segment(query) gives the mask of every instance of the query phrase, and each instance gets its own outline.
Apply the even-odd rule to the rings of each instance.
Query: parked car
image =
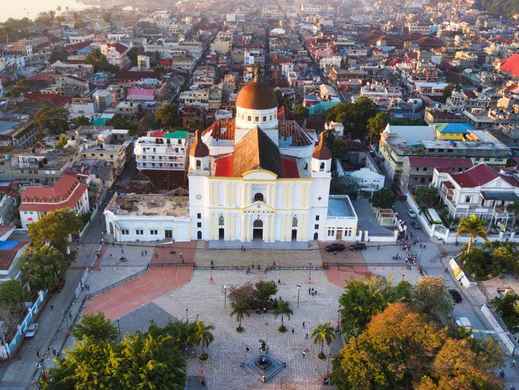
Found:
[[[417,218],[417,213],[412,209],[408,209],[408,211],[409,217],[413,219]]]
[[[467,317],[458,317],[460,318],[456,319],[456,324],[460,327],[462,327],[469,331],[472,330],[472,325],[470,321]]]
[[[38,323],[32,323],[32,324],[28,326],[26,331],[24,335],[25,338],[33,338],[35,335],[37,331],[39,326]]]
[[[353,244],[349,246],[349,249],[352,250],[365,250],[367,247],[365,243],[358,242],[358,243]]]
[[[339,252],[344,250],[345,249],[345,245],[340,243],[332,243],[334,244],[327,245],[325,248],[326,252]]]
[[[452,298],[454,302],[454,303],[458,304],[462,302],[462,297],[460,293],[457,290],[453,289],[449,289],[448,291]]]

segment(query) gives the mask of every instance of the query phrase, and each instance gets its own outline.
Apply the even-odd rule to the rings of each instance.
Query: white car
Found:
[[[417,218],[417,214],[413,209],[409,209],[408,211],[409,217],[413,219]]]
[[[460,318],[456,319],[456,324],[459,326],[464,328],[468,330],[472,330],[472,325],[470,321],[467,317],[458,317]]]
[[[38,323],[33,323],[27,327],[27,329],[24,335],[25,338],[33,338],[35,335],[38,329]]]

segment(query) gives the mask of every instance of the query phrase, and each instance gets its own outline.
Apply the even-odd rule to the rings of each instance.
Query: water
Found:
[[[43,12],[47,12],[52,10],[57,12],[58,7],[61,7],[61,11],[65,11],[67,6],[71,10],[79,10],[88,8],[88,5],[83,4],[77,0],[19,0],[15,1],[9,0],[0,0],[0,23],[10,18],[20,18],[27,17],[32,19],[38,16],[39,13]]]

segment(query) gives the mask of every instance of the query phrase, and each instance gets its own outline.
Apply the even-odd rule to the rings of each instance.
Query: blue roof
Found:
[[[330,197],[328,203],[328,216],[333,217],[353,217],[354,213],[350,206],[350,205],[346,198],[334,198]]]
[[[467,123],[439,123],[435,125],[435,128],[439,131],[443,133],[461,133],[465,134],[473,130],[473,126],[471,124]]]
[[[14,249],[19,243],[19,241],[15,240],[8,240],[4,241],[0,241],[0,251],[8,251]]]
[[[309,115],[317,115],[325,112],[331,109],[341,102],[338,100],[331,100],[329,101],[323,101],[313,105],[312,106],[308,108]]]

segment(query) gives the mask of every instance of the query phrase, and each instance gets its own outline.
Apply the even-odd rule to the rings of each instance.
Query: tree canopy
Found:
[[[60,107],[46,106],[38,111],[34,116],[34,122],[41,132],[45,131],[53,135],[57,135],[66,131],[69,129],[68,122],[68,118],[69,112],[65,109]]]
[[[368,98],[364,97],[360,97],[353,103],[340,103],[327,112],[326,119],[329,121],[341,122],[344,126],[345,132],[349,132],[353,138],[365,139],[368,135],[368,121],[377,114],[377,106]],[[377,119],[379,125],[381,122],[382,116]]]
[[[60,251],[64,256],[67,252],[67,247],[69,243],[69,236],[73,234],[77,234],[80,230],[82,224],[81,219],[75,212],[69,209],[61,209],[43,215],[39,220],[29,225],[28,233],[33,247],[40,247],[47,243]]]
[[[170,128],[174,127],[177,122],[177,114],[176,105],[169,103],[164,103],[156,110],[155,114],[155,118],[161,127],[166,128]]]
[[[116,328],[110,320],[105,317],[103,313],[96,313],[94,314],[88,314],[84,315],[79,323],[73,328],[72,333],[74,337],[81,340],[87,338],[95,342],[112,342],[116,340],[118,333]]]
[[[118,71],[118,67],[110,64],[105,56],[101,53],[100,49],[95,49],[88,54],[85,60],[86,63],[92,65],[94,68],[94,72],[104,72],[115,73]]]
[[[12,279],[4,282],[0,284],[0,307],[8,311],[13,314],[21,314],[24,310],[24,303],[28,297],[27,294],[19,280]]]
[[[392,208],[393,205],[396,199],[396,197],[392,190],[388,188],[385,188],[378,191],[373,194],[372,203],[374,207],[383,208]]]
[[[21,264],[20,268],[23,282],[28,284],[32,292],[34,293],[40,290],[48,290],[53,291],[59,286],[69,265],[68,259],[58,250],[52,246],[48,245],[43,245],[36,247],[32,247],[24,255],[21,260]]]
[[[457,233],[461,235],[465,234],[469,235],[469,240],[467,246],[467,253],[471,251],[473,243],[476,238],[480,237],[486,239],[487,235],[487,229],[485,221],[475,214],[472,214],[468,216],[461,219],[458,225]]]

